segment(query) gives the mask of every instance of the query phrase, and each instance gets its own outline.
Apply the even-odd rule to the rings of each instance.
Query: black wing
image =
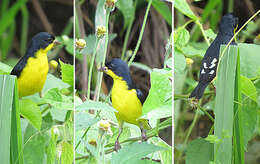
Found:
[[[136,89],[137,96],[141,102],[143,104],[146,98],[145,97],[140,89]]]
[[[13,75],[17,75],[15,76],[19,77],[23,69],[26,65],[28,57],[26,56],[24,56],[24,57],[20,59],[18,63],[17,63],[13,69],[10,74]]]

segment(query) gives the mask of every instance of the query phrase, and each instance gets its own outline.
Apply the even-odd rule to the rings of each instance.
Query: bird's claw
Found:
[[[118,140],[116,140],[114,148],[117,153],[121,148],[120,144]]]

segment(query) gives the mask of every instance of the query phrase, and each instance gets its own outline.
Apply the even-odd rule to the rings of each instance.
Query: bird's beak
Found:
[[[98,71],[103,72],[107,72],[108,68],[105,66],[100,68],[99,67]]]
[[[56,47],[62,43],[56,40],[54,40],[53,45],[54,43],[54,47]]]

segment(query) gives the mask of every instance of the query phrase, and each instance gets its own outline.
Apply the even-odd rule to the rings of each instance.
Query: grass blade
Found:
[[[214,152],[215,162],[226,163],[232,163],[232,143],[233,125],[234,103],[235,81],[237,57],[237,51],[238,51],[236,46],[229,46],[227,51],[224,54],[220,62],[218,67],[216,87],[217,88],[216,97],[215,112],[215,119],[214,132],[217,137],[222,141],[214,144]],[[223,50],[225,46],[221,46],[221,51],[220,56]]]

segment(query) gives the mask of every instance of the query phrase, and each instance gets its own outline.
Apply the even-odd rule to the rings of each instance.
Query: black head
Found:
[[[49,46],[49,44],[53,43],[55,39],[55,37],[53,35],[46,32],[41,32],[37,34],[32,38],[31,42],[31,46],[32,46],[37,49],[44,49]]]
[[[132,88],[133,86],[129,68],[128,67],[127,63],[126,63],[122,60],[118,58],[115,58],[110,61],[106,62],[105,66],[110,70],[116,75],[120,77],[122,77],[122,79],[126,81],[129,87]]]
[[[229,34],[233,35],[234,30],[237,26],[238,22],[238,18],[233,15],[230,13],[228,14],[227,14],[223,16],[221,21],[220,24],[219,28],[220,28],[219,32],[225,34]]]

